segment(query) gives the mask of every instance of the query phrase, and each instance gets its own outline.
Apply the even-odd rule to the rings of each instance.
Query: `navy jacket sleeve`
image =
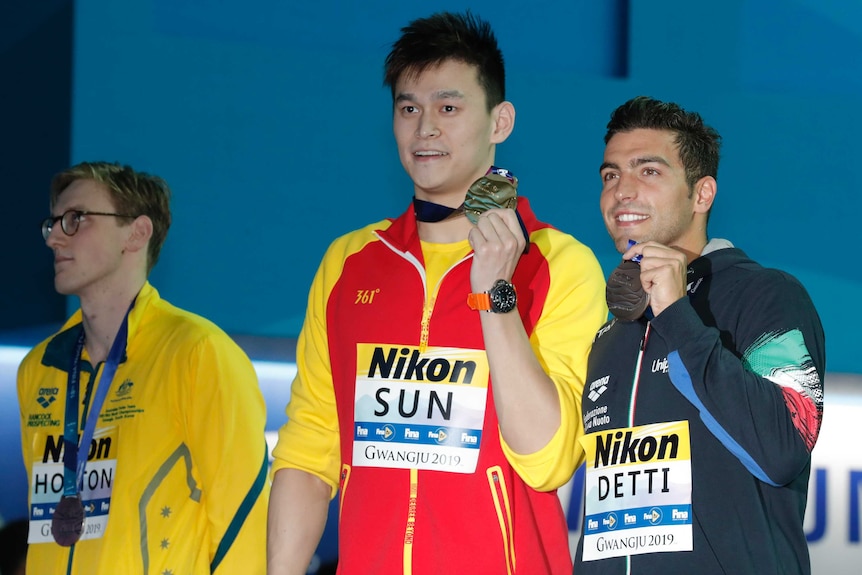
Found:
[[[760,480],[775,486],[790,483],[807,465],[818,434],[822,417],[823,377],[825,366],[825,340],[820,320],[806,291],[796,279],[780,271],[761,269],[761,273],[752,274],[735,296],[720,298],[727,309],[710,310],[710,303],[716,296],[696,294],[678,301],[653,320],[653,330],[665,340],[672,351],[668,357],[670,378],[673,384],[698,410],[709,430]]]

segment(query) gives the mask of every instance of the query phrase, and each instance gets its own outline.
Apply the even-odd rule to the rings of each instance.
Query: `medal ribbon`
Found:
[[[432,223],[436,223],[456,214],[456,212],[463,213],[464,205],[454,208],[418,199],[414,197],[413,202],[416,219],[421,222]],[[513,174],[507,169],[491,166],[485,175],[495,174],[504,177],[514,184],[515,178]]]
[[[413,200],[414,208],[414,212],[417,220],[421,222],[434,223],[442,221],[454,213],[459,208],[453,208],[419,199],[414,197]]]
[[[453,208],[413,197],[413,201],[415,218],[420,222],[433,223],[439,222],[451,217],[464,213],[464,203],[457,208]],[[515,185],[516,178],[508,169],[491,166],[485,175],[494,174],[505,178]],[[515,212],[520,226],[526,240],[526,244],[523,253],[528,253],[530,241],[529,240],[529,234],[523,221],[516,208]]]
[[[68,377],[65,411],[64,436],[63,435],[64,451],[63,461],[64,467],[64,497],[76,497],[82,485],[87,456],[99,415],[116,370],[125,353],[128,330],[128,316],[134,305],[134,300],[126,313],[106,359],[100,383],[89,409],[80,443],[77,442],[79,420],[78,415],[78,399],[80,383],[80,359],[84,346],[85,335],[83,327],[78,338]]]

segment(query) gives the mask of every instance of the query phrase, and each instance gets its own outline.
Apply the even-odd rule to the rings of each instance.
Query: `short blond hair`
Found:
[[[153,232],[148,245],[147,273],[149,273],[157,262],[171,222],[170,202],[171,191],[165,180],[160,177],[133,170],[130,166],[106,162],[82,162],[56,174],[51,183],[50,204],[52,208],[56,205],[60,196],[69,185],[78,180],[92,180],[103,184],[108,190],[114,209],[119,213],[136,216],[147,215],[153,223]]]

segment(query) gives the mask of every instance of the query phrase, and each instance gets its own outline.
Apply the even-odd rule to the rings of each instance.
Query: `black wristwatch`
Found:
[[[517,306],[517,298],[515,286],[506,280],[501,279],[496,281],[493,287],[486,292],[480,293],[470,293],[467,299],[467,303],[470,308],[474,310],[485,311],[496,313],[507,313],[513,311]]]

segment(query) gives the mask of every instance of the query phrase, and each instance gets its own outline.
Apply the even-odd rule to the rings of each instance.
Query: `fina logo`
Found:
[[[660,523],[662,518],[662,512],[657,508],[652,508],[648,514],[648,520],[651,524],[655,525]]]
[[[395,436],[395,429],[389,424],[387,424],[382,427],[383,433],[383,437],[384,441],[391,441]]]

